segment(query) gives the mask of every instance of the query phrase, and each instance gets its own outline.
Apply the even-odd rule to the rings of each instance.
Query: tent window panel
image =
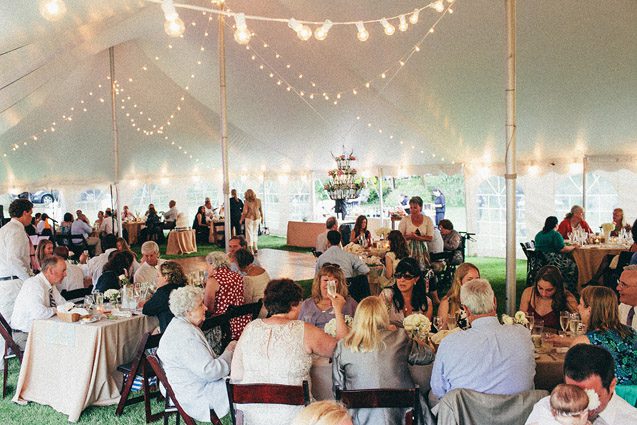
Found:
[[[107,208],[111,207],[111,197],[108,187],[102,188],[87,188],[80,192],[75,201],[75,206],[74,210],[80,209],[88,218],[91,223],[97,219],[97,215],[99,211],[103,211]]]
[[[587,189],[585,211],[585,217],[590,226],[593,231],[597,230],[601,224],[612,221],[612,212],[614,208],[618,206],[619,197],[615,186],[607,179],[597,172],[592,172],[587,174]],[[560,219],[568,213],[573,205],[582,205],[582,174],[564,177],[557,183],[556,187],[555,208]]]

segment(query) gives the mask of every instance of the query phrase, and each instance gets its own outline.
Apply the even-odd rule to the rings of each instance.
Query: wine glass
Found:
[[[433,319],[433,326],[437,329],[435,330],[440,331],[444,323],[441,317],[437,316],[436,315]]]
[[[93,295],[86,295],[84,298],[84,303],[83,307],[88,310],[90,311],[92,309],[95,302]]]
[[[449,314],[446,321],[448,330],[452,330],[455,329],[457,326],[457,322],[455,314]]]
[[[569,324],[570,314],[568,311],[562,311],[560,314],[560,325],[562,329],[562,333],[563,331],[565,333],[568,328]]]

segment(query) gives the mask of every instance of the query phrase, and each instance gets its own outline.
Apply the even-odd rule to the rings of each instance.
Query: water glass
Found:
[[[531,337],[535,348],[538,349],[541,347],[542,343],[542,336],[544,325],[543,320],[535,320],[531,330]]]
[[[93,295],[86,295],[84,298],[84,308],[90,311],[93,307],[95,303],[95,301]]]
[[[528,325],[529,330],[532,330],[534,326],[535,322],[535,318],[533,314],[527,314],[526,317],[528,323],[527,327]]]
[[[103,310],[104,304],[104,298],[103,293],[99,292],[96,292],[95,295],[95,305],[98,311],[99,310]]]
[[[570,318],[570,312],[566,311],[562,311],[560,314],[560,325],[562,329],[563,333],[567,331],[569,325],[568,325]]]
[[[433,319],[433,326],[437,329],[435,330],[440,331],[444,323],[441,317],[437,316],[436,315]]]
[[[446,321],[448,330],[452,330],[455,329],[457,326],[457,322],[455,314],[449,314]]]

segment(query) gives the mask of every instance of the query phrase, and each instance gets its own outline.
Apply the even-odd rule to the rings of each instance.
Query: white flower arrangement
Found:
[[[385,227],[379,227],[375,232],[377,236],[381,237],[382,238],[386,238],[391,231],[391,228]]]
[[[343,249],[345,251],[356,255],[360,255],[364,252],[364,248],[360,245],[353,242],[348,243]]]
[[[324,327],[324,332],[333,337],[336,337],[336,318],[332,318]],[[348,315],[345,315],[344,317],[346,325],[350,328],[353,321],[352,317]]]
[[[507,314],[503,314],[501,317],[502,323],[506,325],[521,324],[519,325],[527,326],[529,323],[525,313],[521,311],[517,311],[514,316],[515,317],[508,316]]]
[[[363,258],[363,262],[364,261],[366,265],[373,266],[377,266],[382,265],[382,263],[380,257],[372,255],[371,256],[367,256]]]
[[[431,323],[429,319],[424,315],[419,313],[415,313],[408,316],[403,319],[403,326],[405,330],[409,333],[411,337],[415,339],[424,340],[427,336],[431,330]]]
[[[607,234],[615,230],[615,224],[613,223],[605,223],[600,226],[603,232]]]
[[[129,284],[131,283],[127,276],[124,274],[120,274],[118,278],[119,280],[120,286],[124,286]]]
[[[104,297],[108,299],[112,302],[116,302],[119,298],[120,297],[120,293],[119,290],[115,289],[109,289],[104,293]]]
[[[597,409],[600,405],[600,400],[598,394],[592,389],[586,389],[585,391],[588,397],[589,401],[587,409],[590,411]]]

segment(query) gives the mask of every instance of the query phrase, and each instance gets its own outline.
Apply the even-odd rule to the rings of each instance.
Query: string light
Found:
[[[184,22],[180,19],[172,0],[163,0],[162,5],[161,6],[165,16],[164,29],[167,34],[172,37],[179,37],[183,35],[185,31],[185,26]]]
[[[358,40],[362,42],[365,42],[369,37],[369,32],[365,29],[364,22],[360,21],[356,23],[357,31],[358,29],[357,36]]]
[[[312,32],[309,26],[302,24],[294,18],[290,18],[288,22],[288,26],[295,31],[299,39],[303,41],[309,40],[312,36]]]
[[[418,24],[417,23],[419,19],[419,14],[420,10],[418,9],[414,9],[413,13],[410,15],[409,20],[412,25]]]
[[[241,45],[245,45],[249,43],[252,36],[250,31],[248,30],[246,22],[244,13],[239,13],[234,15],[236,29],[234,33],[234,38],[237,43]]]
[[[329,31],[333,25],[333,23],[328,19],[326,19],[322,26],[319,27],[315,30],[314,35],[315,38],[320,41],[325,40]]]
[[[62,18],[65,14],[67,9],[65,4],[63,0],[40,0],[38,5],[40,14],[48,21],[56,21]]]
[[[385,34],[390,36],[394,34],[395,32],[395,28],[392,24],[388,22],[386,18],[382,18],[380,22],[384,29]]]
[[[406,20],[405,15],[400,15],[399,20],[399,25],[398,27],[401,32],[404,32],[408,30],[408,24]]]
[[[438,0],[434,2],[432,6],[434,10],[438,12],[442,12],[444,11],[444,7],[443,0]]]

